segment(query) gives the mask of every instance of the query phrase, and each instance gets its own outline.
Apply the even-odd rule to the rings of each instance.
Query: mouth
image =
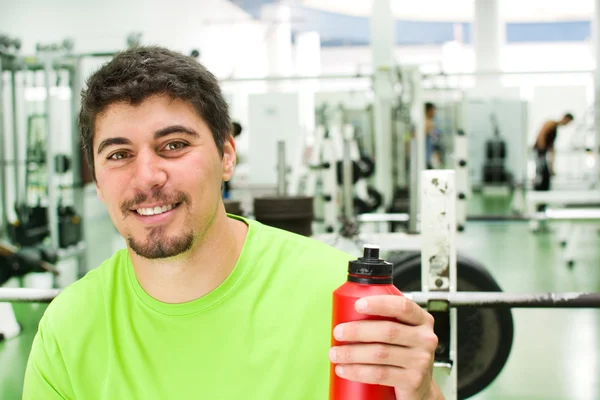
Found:
[[[131,211],[141,216],[152,216],[159,215],[167,213],[172,210],[176,209],[181,203],[180,201],[179,203],[175,203],[166,205],[150,207],[141,207],[136,209],[132,209]]]

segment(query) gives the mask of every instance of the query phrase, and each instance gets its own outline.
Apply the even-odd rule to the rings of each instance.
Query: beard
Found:
[[[189,251],[192,247],[195,235],[192,228],[179,234],[168,236],[165,226],[155,226],[157,227],[147,228],[145,238],[141,239],[137,239],[130,235],[126,238],[129,246],[135,253],[142,257],[149,259],[153,259],[170,258]],[[146,201],[150,198],[159,202],[174,204],[179,204],[178,208],[189,207],[190,201],[190,196],[186,193],[178,193],[169,195],[160,191],[156,191],[149,195],[138,193],[134,198],[124,202],[121,205],[121,210],[125,218],[127,218],[133,207]],[[178,211],[183,212],[183,209]]]
[[[142,241],[138,241],[131,236],[127,238],[128,245],[135,253],[142,257],[149,259],[155,259],[170,258],[189,251],[192,247],[194,239],[194,234],[192,230],[176,236],[167,236],[164,227],[154,227],[149,229],[146,239]]]

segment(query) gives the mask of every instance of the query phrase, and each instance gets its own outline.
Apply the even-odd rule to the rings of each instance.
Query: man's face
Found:
[[[560,125],[565,126],[569,124],[572,120],[571,118],[565,117],[564,117],[561,122]]]
[[[189,250],[204,234],[210,226],[221,203],[221,182],[231,178],[235,162],[235,143],[231,137],[225,142],[224,157],[220,156],[210,129],[203,119],[199,117],[191,104],[165,96],[152,96],[137,107],[122,103],[113,104],[97,118],[93,143],[97,193],[106,205],[112,220],[120,234],[127,240],[129,247],[141,256],[149,259],[172,257]]]
[[[427,117],[431,119],[435,117],[436,112],[436,108],[434,106],[427,111]]]

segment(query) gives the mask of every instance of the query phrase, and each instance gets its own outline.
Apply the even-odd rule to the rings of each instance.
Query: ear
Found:
[[[223,171],[222,176],[222,181],[228,181],[232,178],[234,171],[236,163],[236,147],[235,140],[232,135],[229,135],[224,144],[222,162]]]

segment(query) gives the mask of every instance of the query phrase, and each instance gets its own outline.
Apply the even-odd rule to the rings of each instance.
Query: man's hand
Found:
[[[334,330],[334,336],[339,341],[353,343],[335,347],[330,350],[330,360],[336,364],[336,373],[342,378],[358,382],[388,386],[394,386],[397,400],[406,400],[443,399],[432,377],[434,354],[439,340],[433,331],[434,318],[417,304],[403,296],[383,295],[362,298],[355,303],[356,310],[361,313],[392,318],[394,321],[374,321],[370,320],[349,322],[338,325]]]

